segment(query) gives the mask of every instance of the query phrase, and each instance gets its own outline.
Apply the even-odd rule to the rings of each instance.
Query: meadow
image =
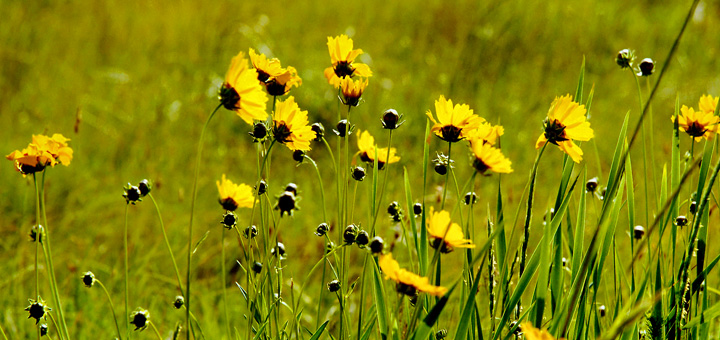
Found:
[[[4,156],[26,147],[34,135],[64,134],[73,152],[72,160],[23,177],[10,160],[0,167],[0,337],[13,340],[41,337],[37,324],[26,309],[40,296],[51,309],[40,321],[53,339],[137,338],[274,339],[381,339],[446,338],[605,339],[718,339],[718,271],[713,269],[720,251],[716,243],[718,138],[694,140],[670,117],[683,114],[682,105],[698,109],[702,95],[720,96],[719,4],[711,2],[609,2],[397,1],[326,2],[62,1],[0,1],[0,122],[3,127],[0,149]],[[266,141],[253,142],[252,126],[217,101],[233,59],[242,51],[250,68],[250,48],[295,68],[303,84],[264,104],[267,116],[291,95],[310,120],[324,125],[326,142],[312,140],[300,165],[270,126]],[[463,140],[453,144],[430,132],[440,96],[465,105],[505,133],[492,143],[512,164],[512,172],[473,168],[476,156]],[[578,163],[553,144],[536,149],[537,136],[549,136],[545,121],[554,99],[568,94],[584,107],[594,135],[578,143],[585,154]],[[328,83],[323,71],[332,65],[327,39],[346,34],[363,53],[355,60],[373,70],[357,107],[345,105],[342,90]],[[441,254],[433,249],[425,222],[430,219],[432,211],[446,210],[476,247]],[[217,184],[224,174],[234,182],[257,186],[260,171],[268,191],[235,210],[237,226],[222,228],[228,206],[220,206]],[[394,147],[400,159],[379,170],[355,156],[362,130],[371,132],[377,145],[363,151],[384,156],[381,148]],[[387,265],[390,252],[402,267],[431,281],[412,280],[420,294],[398,293]],[[384,239],[382,252],[344,241],[349,224]],[[140,306],[150,312],[149,329],[126,332],[126,315]],[[274,209],[290,183],[296,183],[297,208],[290,216]],[[52,242],[52,263],[41,245],[28,236],[38,223],[46,228]],[[348,138],[339,138],[332,130],[347,115],[356,129]],[[455,167],[440,175],[433,162],[438,153],[450,154]],[[383,115],[390,108],[402,115],[398,129],[383,128]],[[133,188],[146,178],[152,185],[151,193],[135,203]],[[635,76],[644,57],[654,59],[653,75]],[[190,309],[173,306],[191,282]],[[624,69],[616,57],[626,48],[636,56]],[[349,178],[356,165],[366,169],[363,182]],[[84,285],[87,270],[106,287]],[[276,240],[283,243],[286,256],[278,267]],[[242,235],[250,224],[258,226],[255,240]],[[329,291],[328,283],[337,277],[341,293]],[[315,235],[321,222],[328,225],[327,237]],[[525,245],[527,275],[519,274]],[[465,193],[472,191],[478,200],[465,205]],[[401,214],[385,211],[396,200]],[[41,184],[42,196],[37,196],[34,178]],[[203,124],[217,107],[202,136]],[[187,258],[194,249],[188,278]],[[637,225],[646,233],[635,238]],[[685,227],[676,218],[687,215]],[[253,274],[255,261],[263,267]],[[186,332],[189,318],[194,332]]]

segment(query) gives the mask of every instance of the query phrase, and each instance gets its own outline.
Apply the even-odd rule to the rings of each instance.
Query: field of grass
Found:
[[[388,246],[398,243],[394,254],[404,268],[417,267],[419,255],[399,224],[391,221],[383,209],[394,200],[406,210],[403,172],[406,167],[413,200],[440,209],[445,179],[423,163],[427,112],[440,95],[470,106],[479,115],[506,129],[501,141],[503,154],[512,161],[513,173],[501,176],[506,238],[502,246],[511,254],[521,246],[526,195],[523,191],[538,151],[534,147],[551,102],[557,96],[575,94],[584,61],[584,101],[593,93],[589,119],[596,137],[582,145],[585,157],[566,177],[579,177],[562,224],[560,256],[574,262],[572,234],[586,203],[584,246],[586,251],[605,203],[583,192],[586,178],[599,177],[601,187],[607,186],[623,120],[629,112],[628,137],[642,113],[634,75],[614,62],[619,50],[627,48],[656,61],[656,75],[638,80],[645,101],[663,65],[670,63],[651,105],[647,128],[630,152],[631,167],[634,189],[619,188],[612,238],[615,242],[604,268],[591,275],[605,275],[594,302],[586,296],[586,338],[612,334],[613,322],[631,314],[636,290],[629,277],[630,231],[637,224],[648,229],[654,217],[674,219],[673,211],[690,216],[688,199],[702,178],[710,179],[718,157],[690,176],[673,209],[665,212],[661,207],[678,186],[673,180],[693,165],[682,156],[692,150],[696,157],[716,143],[694,143],[681,131],[679,149],[672,144],[674,103],[696,107],[701,94],[720,95],[720,4],[700,1],[671,60],[665,60],[692,2],[612,1],[559,2],[455,1],[256,2],[252,1],[11,1],[0,1],[0,125],[4,127],[0,144],[3,156],[26,146],[33,134],[63,133],[75,153],[70,167],[56,166],[45,172],[45,198],[55,274],[70,336],[75,339],[114,338],[116,327],[104,294],[98,287],[85,288],[80,278],[89,269],[107,286],[124,332],[124,184],[149,179],[184,281],[197,142],[205,119],[218,104],[217,95],[233,56],[251,48],[295,67],[304,82],[290,93],[313,122],[323,122],[334,153],[338,137],[332,134],[338,114],[337,90],[327,83],[322,71],[330,65],[326,38],[347,33],[365,53],[358,58],[374,71],[360,106],[352,109],[352,123],[375,136],[379,148],[388,144],[388,132],[379,124],[383,111],[391,107],[404,115],[405,124],[393,132],[392,142],[402,160],[379,173],[389,177],[375,231]],[[333,241],[344,226],[338,218],[334,166],[325,146],[314,141],[309,156],[316,161],[323,179],[329,219],[322,220],[321,188],[314,169],[307,161],[297,167],[286,147],[276,145],[270,162],[269,199],[274,201],[288,182],[297,183],[301,200],[293,217],[283,217],[280,237],[288,254],[283,270],[283,302],[303,304],[300,336],[307,340],[321,323],[330,320],[321,339],[358,337],[357,319],[361,309],[363,323],[375,318],[371,265],[363,266],[366,251],[347,246],[348,282],[364,276],[348,299],[350,333],[340,334],[338,298],[324,290],[331,274],[318,271],[309,278],[304,296],[297,295],[311,267],[322,257],[326,241],[312,233],[321,221],[330,224]],[[229,339],[225,324],[230,323],[232,338],[248,338],[246,302],[235,281],[243,285],[247,278],[235,260],[246,266],[242,240],[233,230],[225,235],[226,262],[222,263],[222,214],[215,183],[224,173],[234,181],[254,185],[257,179],[256,146],[248,135],[251,127],[222,107],[206,131],[195,208],[193,244],[207,235],[193,257],[191,307],[207,339]],[[27,237],[36,220],[35,189],[32,176],[23,178],[7,160],[0,170],[0,325],[7,339],[36,338],[35,322],[24,309],[35,296],[36,244]],[[151,199],[128,206],[130,307],[146,307],[163,338],[168,338],[179,323],[185,327],[185,312],[172,307],[175,296],[181,294]],[[489,315],[487,258],[469,267],[462,250],[443,255],[441,285],[450,287],[461,276],[466,279],[450,298],[432,331],[448,328],[450,338],[469,319],[460,317],[474,273],[483,262],[475,315],[485,338],[493,336],[502,311]],[[649,243],[668,252],[651,264],[644,256],[636,265],[637,281],[652,273],[645,292],[636,296],[644,308],[627,326],[626,339],[648,329],[644,317],[654,308],[655,264],[662,263],[662,312],[669,318],[678,269],[691,234],[691,228],[678,229],[677,243],[655,234]],[[555,205],[563,171],[563,153],[551,144],[544,152],[538,169],[528,254],[540,249],[545,211]],[[478,259],[487,238],[486,219],[497,225],[498,174],[478,179],[473,231]],[[690,321],[704,308],[711,311],[702,325],[682,333],[682,338],[718,337],[718,270],[709,274],[704,291],[693,298]],[[460,192],[450,180],[446,203],[456,223],[471,211],[457,199],[474,172],[466,146],[458,144],[452,151]],[[398,298],[391,282],[383,281],[393,321],[388,332],[375,325],[369,338],[410,338],[408,300]],[[372,175],[358,185],[354,222],[369,230],[371,224]],[[720,253],[716,244],[717,202],[712,194],[700,237],[706,232],[706,265]],[[40,294],[57,316],[46,264],[40,255]],[[520,277],[500,272],[513,258],[497,259],[494,278],[514,292]],[[525,311],[532,308],[543,275],[535,274],[521,299]],[[570,270],[562,269],[562,284],[548,296],[569,295],[573,286]],[[447,144],[434,137],[429,142],[430,160],[439,152],[447,153]],[[542,327],[553,327],[559,317],[548,301]],[[239,209],[240,230],[248,225],[252,209]],[[280,327],[296,312],[280,304]],[[139,340],[157,337],[151,329],[131,335]],[[278,338],[275,326],[269,327],[260,338]],[[599,319],[593,311],[605,304],[608,317]],[[63,338],[48,319],[52,339]],[[223,287],[227,288],[227,319],[223,306]],[[356,152],[355,135],[350,138],[350,153]],[[428,298],[423,306],[432,308],[436,299]],[[689,269],[695,280],[696,258]],[[674,168],[671,153],[680,152]],[[405,211],[407,228],[413,215]],[[507,325],[498,334],[509,335]]]

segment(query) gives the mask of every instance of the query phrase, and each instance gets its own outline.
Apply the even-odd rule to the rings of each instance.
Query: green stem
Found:
[[[154,332],[159,340],[163,340],[163,339],[155,325],[152,321],[147,322],[149,323],[154,331]]]
[[[374,234],[377,218],[379,214],[380,208],[382,202],[386,187],[388,177],[389,169],[390,151],[392,140],[392,135],[393,129],[389,129],[389,137],[387,149],[387,153],[385,163],[385,173],[379,199],[376,204],[376,210],[374,213],[373,222],[371,230],[371,235],[375,235]],[[374,161],[379,162],[379,159]],[[378,156],[376,151],[376,157]]]
[[[445,184],[443,188],[443,194],[442,199],[441,210],[444,210],[445,203],[447,192],[447,186],[449,178],[450,171],[448,170],[446,173],[445,180]],[[448,141],[448,156],[447,154],[448,162],[448,168],[450,168],[451,166],[451,155],[452,143]]]
[[[126,204],[125,215],[124,235],[123,239],[124,241],[124,279],[125,301],[125,318],[129,317],[129,299],[128,276],[128,220],[128,214],[129,204]],[[126,328],[126,338],[130,340],[130,323],[125,320]]]
[[[232,339],[232,333],[230,328],[229,319],[228,309],[226,280],[225,259],[226,259],[225,254],[225,229],[223,226],[221,233],[222,233],[221,242],[221,280],[223,295],[223,300],[225,319],[226,329],[228,333],[228,339]]]
[[[9,340],[7,336],[4,331],[4,330],[0,324],[0,333],[3,337],[4,340]]]
[[[223,104],[219,104],[214,110],[207,119],[201,131],[200,137],[198,142],[194,176],[192,195],[191,200],[190,219],[188,227],[187,267],[186,280],[186,287],[187,287],[185,299],[186,313],[186,339],[190,340],[190,315],[191,293],[191,275],[192,253],[193,225],[194,211],[197,193],[197,185],[201,161],[201,157],[203,146],[203,138],[210,121]]]
[[[115,324],[117,333],[118,339],[122,339],[121,334],[121,333],[117,319],[115,309],[110,295],[104,284],[99,280],[95,278],[95,282],[97,282],[100,286],[104,292],[108,300],[113,317],[113,320]]]
[[[323,182],[319,169],[315,161],[310,157],[306,155],[304,157],[310,161],[314,168],[318,178],[318,182],[320,186],[320,192],[322,201],[323,211],[323,222],[327,223],[327,219],[326,202],[324,191]]]
[[[184,289],[181,278],[179,270],[171,247],[168,239],[164,224],[160,210],[158,205],[156,201],[151,193],[147,194],[151,199],[156,209],[157,214],[160,221],[161,229],[166,245],[172,261],[178,282],[178,285],[180,289],[180,294],[183,295],[184,293]]]

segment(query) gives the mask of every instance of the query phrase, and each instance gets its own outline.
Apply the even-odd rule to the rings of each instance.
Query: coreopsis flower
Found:
[[[340,87],[342,78],[352,78],[357,76],[362,77],[371,77],[372,73],[368,65],[354,62],[356,58],[364,52],[360,49],[353,49],[353,41],[345,34],[335,37],[328,37],[327,44],[332,63],[332,67],[325,69],[324,74],[329,83],[336,88]]]
[[[281,61],[276,58],[267,58],[264,54],[260,53],[256,53],[254,49],[250,48],[249,51],[250,60],[257,74],[257,79],[260,83],[264,85],[271,79],[281,74],[286,71],[281,65]]]
[[[557,145],[561,150],[567,154],[577,163],[581,162],[583,153],[579,146],[574,143],[574,140],[583,141],[587,141],[594,137],[594,133],[589,123],[586,119],[586,110],[585,106],[572,101],[572,96],[568,95],[555,98],[548,112],[547,117],[544,121],[544,133],[540,135],[536,143],[536,150],[542,147],[548,142]]]
[[[448,100],[443,95],[435,102],[435,113],[437,120],[433,117],[432,113],[429,109],[426,114],[434,124],[431,130],[434,133],[442,140],[452,143],[457,142],[468,137],[469,133],[474,129],[478,128],[484,119],[474,114],[472,109],[466,104],[457,104],[453,106],[452,100]]]
[[[253,120],[265,120],[267,116],[266,109],[266,105],[268,98],[258,81],[258,73],[253,69],[249,68],[247,60],[242,52],[241,52],[232,59],[230,67],[226,75],[224,84],[220,87],[219,96],[221,104],[227,109],[235,112],[244,121],[249,124],[253,124]]]
[[[471,147],[474,157],[473,166],[480,174],[484,174],[489,170],[498,173],[511,173],[513,170],[511,166],[512,162],[503,155],[500,149],[496,148],[489,143],[485,143],[483,139],[477,139],[475,140],[471,140]]]
[[[362,161],[373,165],[376,160],[378,161],[378,169],[380,170],[384,169],[386,163],[395,163],[399,161],[400,157],[396,155],[396,148],[378,148],[376,153],[376,145],[373,138],[368,131],[358,131],[358,145],[359,151],[357,153]]]
[[[386,279],[391,279],[396,282],[396,290],[400,293],[407,295],[411,297],[416,296],[418,292],[424,292],[436,296],[442,296],[447,292],[447,288],[430,284],[428,277],[422,277],[407,270],[400,268],[399,263],[395,260],[393,258],[391,253],[379,257],[378,263]]]
[[[238,207],[251,208],[254,201],[253,190],[249,185],[243,184],[236,184],[226,178],[225,174],[222,175],[222,180],[216,182],[220,197],[219,201],[223,208],[228,211],[235,211]]]
[[[317,135],[309,124],[307,111],[301,110],[295,101],[294,97],[290,96],[284,101],[278,101],[273,118],[274,125],[272,130],[275,140],[283,144],[293,151],[298,150],[306,151],[310,150],[310,143]]]
[[[484,143],[487,143],[491,145],[495,145],[498,138],[504,134],[504,129],[502,126],[498,125],[493,126],[493,125],[487,122],[482,122],[477,128],[470,131],[467,138],[470,140],[480,140]]]
[[[714,97],[710,95],[702,95],[699,101],[699,111],[705,113],[714,113],[716,109],[718,102],[719,98],[718,97]]]
[[[297,71],[293,66],[288,66],[285,71],[279,75],[272,78],[266,83],[266,89],[269,94],[273,96],[277,96],[284,95],[288,93],[292,87],[299,87],[302,83],[302,79],[298,75]]]
[[[73,150],[67,145],[69,140],[60,134],[55,134],[51,137],[40,135],[33,135],[32,142],[27,147],[22,150],[16,150],[6,156],[7,159],[13,161],[17,170],[23,174],[30,174],[44,170],[47,165],[54,166],[57,164],[69,165],[73,157]]]
[[[526,340],[564,340],[562,339],[558,339],[552,336],[547,330],[543,329],[538,329],[532,326],[531,322],[523,322],[520,327],[524,335]]]
[[[461,228],[458,224],[451,221],[450,214],[448,211],[442,210],[438,212],[435,212],[433,207],[431,207],[429,217],[426,223],[428,233],[431,239],[430,241],[433,248],[441,247],[440,251],[444,253],[449,253],[455,248],[475,248],[475,244],[470,239],[465,239]]]
[[[704,138],[709,141],[718,130],[718,124],[720,121],[720,117],[714,115],[714,111],[696,111],[691,107],[683,105],[681,108],[681,113],[678,118],[678,126],[681,131],[685,132],[697,142]],[[670,118],[674,123],[675,119],[674,115]],[[707,106],[703,107],[707,110]]]
[[[364,91],[368,84],[368,79],[358,79],[354,80],[348,77],[347,77],[340,80],[340,86],[343,98],[342,97],[342,101],[344,105],[353,106],[358,106],[362,95]]]

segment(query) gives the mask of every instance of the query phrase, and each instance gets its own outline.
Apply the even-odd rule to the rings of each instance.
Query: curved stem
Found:
[[[156,209],[161,226],[161,230],[172,261],[178,282],[178,285],[180,289],[180,294],[183,295],[184,293],[184,289],[178,267],[171,247],[169,242],[160,210],[158,205],[156,201],[151,193],[147,194],[151,199]]]
[[[95,278],[95,282],[97,282],[100,286],[104,292],[108,300],[113,317],[113,320],[115,324],[118,337],[118,339],[122,339],[121,334],[121,333],[117,319],[115,309],[110,295],[104,284],[99,280]]]
[[[214,110],[207,119],[201,131],[200,137],[198,142],[194,176],[190,212],[190,219],[188,227],[188,237],[187,260],[186,287],[187,286],[185,299],[186,313],[186,339],[190,340],[190,331],[191,327],[190,322],[191,285],[191,274],[192,252],[193,226],[194,211],[197,193],[197,183],[199,175],[199,171],[201,162],[201,157],[203,145],[203,138],[210,121],[223,104],[219,104]]]
[[[320,186],[320,190],[322,202],[323,210],[323,222],[327,223],[327,219],[326,202],[324,190],[323,181],[317,165],[315,161],[310,157],[306,155],[304,157],[310,161],[314,168],[318,178],[318,182]]]
[[[152,321],[148,321],[148,322],[151,326],[154,331],[154,332],[159,340],[163,340],[162,337],[159,332],[155,325]]]
[[[125,214],[124,237],[123,236],[124,244],[124,279],[125,301],[125,318],[129,317],[129,299],[128,276],[128,220],[128,214],[129,204],[126,204]],[[125,319],[126,329],[126,335],[127,339],[130,339],[130,324]]]

